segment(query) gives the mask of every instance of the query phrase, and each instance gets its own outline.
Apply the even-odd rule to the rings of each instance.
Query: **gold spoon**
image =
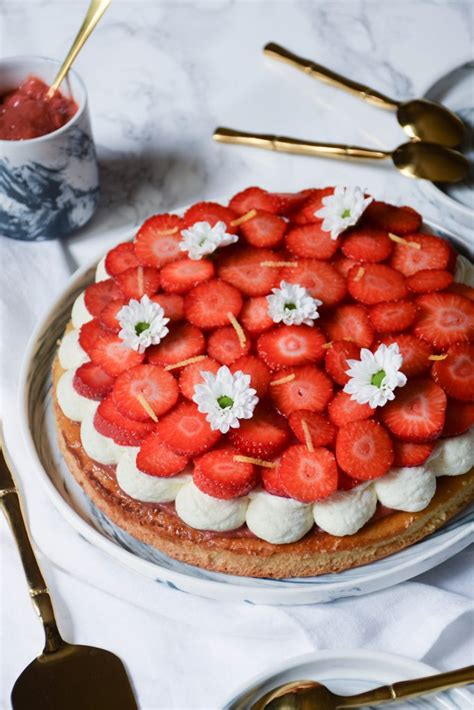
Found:
[[[417,99],[404,102],[400,102],[388,97],[381,93],[352,80],[346,78],[327,68],[308,59],[302,58],[277,44],[272,42],[266,44],[263,51],[268,56],[287,63],[324,82],[350,92],[378,107],[396,111],[399,124],[410,137],[451,147],[455,147],[461,144],[464,136],[464,126],[462,121],[452,112],[443,106],[425,99]]]
[[[359,694],[348,696],[341,696],[332,692],[322,684],[312,681],[295,681],[287,683],[267,693],[252,705],[252,710],[327,710],[336,710],[344,708],[356,708],[386,704],[401,699],[410,699],[437,692],[474,683],[474,666],[468,666],[457,670],[382,686]]]
[[[86,15],[77,35],[74,40],[69,51],[54,80],[50,86],[46,95],[49,99],[55,94],[81,49],[102,16],[110,4],[112,0],[91,0]]]
[[[27,666],[16,681],[11,696],[13,710],[52,710],[56,709],[81,710],[88,708],[123,710],[138,710],[124,665],[115,654],[97,647],[69,644],[63,640],[58,630],[49,593],[34,553],[20,505],[19,495],[6,458],[0,429],[0,505],[11,527],[18,548],[28,584],[30,597],[37,613],[43,624],[45,636],[45,645],[42,654]]]
[[[217,142],[245,145],[280,152],[334,158],[367,159],[385,160],[391,158],[393,163],[398,170],[409,177],[425,179],[435,182],[459,182],[467,176],[469,169],[469,162],[461,153],[437,144],[420,141],[409,142],[401,145],[391,152],[349,145],[313,142],[277,135],[249,133],[219,126],[214,132],[213,137]]]

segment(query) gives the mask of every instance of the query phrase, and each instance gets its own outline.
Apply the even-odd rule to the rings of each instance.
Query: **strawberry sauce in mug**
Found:
[[[30,75],[19,87],[0,96],[0,140],[22,140],[36,138],[53,132],[65,125],[76,113],[78,107],[73,99],[65,97],[58,91],[49,100],[46,96],[49,86],[38,78]]]

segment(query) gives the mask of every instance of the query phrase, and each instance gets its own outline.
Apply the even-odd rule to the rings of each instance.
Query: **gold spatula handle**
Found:
[[[448,672],[410,680],[397,682],[391,685],[382,686],[361,694],[351,696],[346,700],[339,695],[337,708],[357,708],[367,705],[375,706],[399,699],[410,699],[436,692],[441,692],[453,688],[474,683],[474,666],[471,665],[463,668]]]
[[[217,127],[212,137],[218,142],[245,145],[280,152],[305,155],[338,158],[385,159],[391,157],[391,152],[375,150],[357,146],[307,141],[290,137],[267,134],[260,134],[244,132],[224,127]]]
[[[400,103],[371,88],[343,76],[327,68],[308,59],[298,56],[285,48],[275,43],[271,42],[266,44],[263,51],[267,56],[289,64],[294,67],[299,69],[311,76],[331,85],[345,90],[374,105],[388,109],[394,110],[398,108]]]
[[[43,624],[45,636],[45,642],[44,653],[51,653],[57,650],[63,643],[58,630],[48,589],[33,550],[21,508],[19,496],[10,468],[6,461],[3,441],[0,430],[0,505],[12,530],[13,534],[21,559],[28,585],[31,599],[37,613]]]

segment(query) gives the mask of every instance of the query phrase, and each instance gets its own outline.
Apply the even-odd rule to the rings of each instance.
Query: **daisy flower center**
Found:
[[[351,211],[349,208],[345,208],[341,214],[341,216],[343,219],[347,218],[351,216]]]
[[[135,331],[137,336],[144,332],[146,330],[150,328],[150,323],[142,321],[135,324]]]
[[[386,372],[384,370],[380,370],[373,375],[371,379],[371,384],[379,388],[382,386],[383,381],[386,376]]]
[[[230,397],[226,395],[223,395],[219,397],[218,396],[217,401],[220,407],[223,409],[233,406],[234,402],[234,400]]]
[[[288,302],[284,304],[285,311],[286,310],[294,310],[297,308],[296,304],[291,302]]]

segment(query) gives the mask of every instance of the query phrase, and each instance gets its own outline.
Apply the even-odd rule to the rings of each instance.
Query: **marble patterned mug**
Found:
[[[61,85],[61,93],[74,99],[78,107],[77,112],[65,125],[51,133],[35,138],[24,140],[0,140],[0,234],[7,237],[28,241],[34,241],[67,236],[81,227],[92,217],[97,205],[99,194],[99,179],[97,162],[90,124],[86,91],[83,83],[75,71],[71,71]],[[29,76],[38,77],[48,84],[52,82],[59,67],[59,62],[46,58],[25,56],[0,59],[0,96],[17,87]]]

